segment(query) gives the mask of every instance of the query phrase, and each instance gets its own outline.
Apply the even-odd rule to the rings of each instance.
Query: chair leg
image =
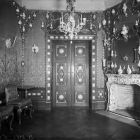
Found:
[[[31,104],[29,107],[29,117],[32,118],[33,106]]]
[[[10,125],[10,130],[12,131],[13,130],[12,125],[14,117],[14,112],[13,114],[12,112],[11,117],[9,125]]]
[[[26,116],[27,114],[26,115],[26,110],[27,109],[23,110],[23,115]]]
[[[17,111],[19,124],[21,124],[21,117],[22,109],[20,107]]]
[[[2,124],[1,123],[2,123],[2,119],[0,118],[0,133],[2,129],[1,128],[2,128]]]

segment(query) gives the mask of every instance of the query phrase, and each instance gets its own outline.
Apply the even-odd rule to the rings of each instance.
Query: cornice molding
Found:
[[[28,9],[35,10],[58,10],[62,11],[66,10],[66,0],[14,0],[22,7],[24,7]],[[99,11],[103,11],[108,8],[113,6],[121,2],[123,0],[76,0],[76,2],[75,7],[76,11],[83,12],[90,12]]]

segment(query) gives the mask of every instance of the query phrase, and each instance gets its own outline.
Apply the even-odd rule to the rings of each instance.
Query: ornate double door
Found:
[[[89,45],[90,45],[89,41],[81,41],[77,40],[73,41],[68,41],[54,40],[53,42],[52,40],[53,54],[53,85],[52,89],[53,93],[53,107],[64,106],[89,106]]]

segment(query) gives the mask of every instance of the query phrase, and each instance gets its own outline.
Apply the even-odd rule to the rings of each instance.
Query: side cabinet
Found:
[[[37,110],[48,110],[48,108],[46,102],[46,95],[45,88],[43,87],[34,87],[30,88],[19,88],[19,92],[22,97],[26,97],[25,96],[28,98],[32,98],[31,99],[33,103],[34,109]]]

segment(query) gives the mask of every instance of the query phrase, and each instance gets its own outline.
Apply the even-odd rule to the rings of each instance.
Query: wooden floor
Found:
[[[85,109],[67,109],[61,108],[63,109],[57,109],[51,112],[47,111],[38,111],[34,112],[33,117],[32,119],[28,118],[26,115],[24,119],[22,119],[22,123],[23,124],[19,125],[14,121],[13,128],[15,129],[11,132],[9,131],[4,127],[2,130],[2,135],[6,135],[9,137],[16,136],[14,135],[30,136],[34,138],[32,139],[38,140],[42,139],[51,140],[140,140],[140,128],[119,121],[103,115],[103,113],[101,114],[97,112],[89,112],[89,110]]]
[[[131,118],[135,120],[140,121],[140,112],[136,112],[132,110],[122,110],[118,109],[114,111],[113,112],[120,115],[121,115],[125,117]]]

